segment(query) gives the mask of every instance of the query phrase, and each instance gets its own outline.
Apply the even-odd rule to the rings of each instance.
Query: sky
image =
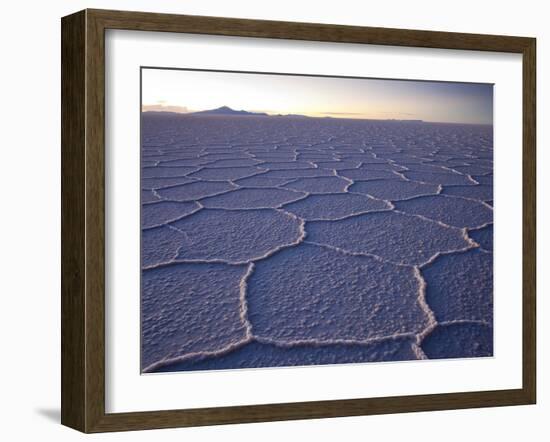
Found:
[[[395,80],[358,78],[299,76],[249,73],[216,72],[142,68],[142,111],[194,112],[228,106],[233,109],[272,114],[299,114],[316,117],[331,117],[335,118],[421,120],[431,122],[469,123],[476,124],[493,124],[493,84]]]

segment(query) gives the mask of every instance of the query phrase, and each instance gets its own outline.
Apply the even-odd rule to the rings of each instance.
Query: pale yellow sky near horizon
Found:
[[[389,119],[416,119],[441,122],[493,124],[493,86],[489,84],[367,79],[266,74],[142,68],[142,111],[150,110],[180,112],[194,112],[228,106],[233,109],[272,114],[299,114],[322,117]]]

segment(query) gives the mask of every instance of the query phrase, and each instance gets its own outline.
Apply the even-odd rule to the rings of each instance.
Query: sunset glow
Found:
[[[142,111],[194,112],[228,106],[233,109],[272,114],[298,114],[316,117],[331,117],[335,118],[419,120],[438,122],[493,124],[493,84],[397,80],[363,79],[353,78],[219,72],[144,68],[142,72]]]

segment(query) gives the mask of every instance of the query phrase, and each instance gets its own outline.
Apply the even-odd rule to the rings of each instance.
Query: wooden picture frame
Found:
[[[63,424],[84,432],[98,432],[316,418],[529,404],[536,403],[536,316],[535,303],[536,281],[536,60],[536,40],[532,38],[302,23],[99,10],[86,10],[62,18],[62,404],[61,419]],[[523,56],[523,331],[523,386],[517,389],[290,403],[106,414],[105,407],[105,84],[105,29],[152,31],[315,41],[516,53]]]

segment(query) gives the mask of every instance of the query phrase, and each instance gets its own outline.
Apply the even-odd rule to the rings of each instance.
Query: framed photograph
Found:
[[[97,432],[530,404],[536,401],[535,290],[536,163],[535,154],[535,38],[95,10],[87,10],[62,18],[62,423],[84,432]]]

